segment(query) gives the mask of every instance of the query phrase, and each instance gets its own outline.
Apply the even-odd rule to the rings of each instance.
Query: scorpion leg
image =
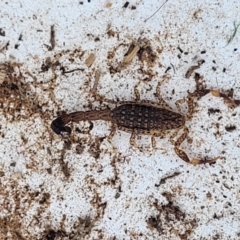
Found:
[[[116,132],[117,128],[116,124],[113,124],[111,130],[110,134],[108,135],[107,140],[112,147],[115,155],[116,153],[117,155],[117,149],[115,145],[113,144],[112,139]]]
[[[135,129],[133,129],[130,139],[130,145],[136,148],[138,148],[138,146],[135,141],[136,136],[137,134],[137,130]]]
[[[166,152],[166,149],[161,147],[157,147],[156,141],[155,137],[159,137],[161,138],[166,136],[166,133],[165,132],[162,132],[158,133],[154,133],[151,137],[152,148],[155,150],[160,150],[162,152]]]
[[[173,111],[173,110],[163,99],[161,95],[161,86],[167,79],[168,81],[167,75],[164,80],[158,83],[157,87],[156,88],[156,97],[158,98],[159,102],[159,104],[161,107],[171,111]]]
[[[195,105],[193,97],[188,97],[187,101],[186,99],[181,99],[176,101],[175,104],[177,108],[178,112],[182,113],[181,112],[181,109],[180,104],[184,104],[182,103],[187,102],[188,110],[188,112],[186,116],[186,120],[190,120],[193,116],[194,110]]]
[[[162,148],[157,147],[157,145],[155,137],[160,137],[165,135],[158,135],[160,134],[154,135],[156,134],[152,135],[151,139],[152,147],[154,150],[160,150],[165,152],[165,150],[166,149]]]
[[[93,86],[90,90],[90,92],[97,101],[103,101],[111,103],[116,104],[116,101],[109,99],[108,99],[102,95],[98,93],[97,92],[98,85],[100,80],[101,72],[98,70],[97,69],[95,73]]]
[[[173,138],[177,135],[178,131],[175,131],[173,135],[170,138],[171,143],[175,146],[174,149],[176,153],[180,158],[186,162],[194,165],[201,164],[212,163],[216,161],[216,160],[220,158],[218,157],[211,159],[206,159],[208,158],[201,159],[195,158],[191,160],[189,158],[186,153],[182,150],[180,148],[181,143],[185,140],[187,136],[189,131],[187,127],[184,127],[184,131],[182,135],[174,142]]]
[[[140,94],[138,89],[138,85],[139,86],[141,82],[138,83],[138,84],[134,86],[134,92],[136,99],[136,101],[140,101]]]
[[[93,86],[90,91],[90,93],[96,93],[98,84],[100,79],[101,74],[99,70],[96,70],[94,78],[95,79],[94,82]]]
[[[156,140],[154,134],[151,138],[152,147],[155,149],[156,149]]]
[[[101,74],[99,70],[97,70],[95,74],[95,79],[93,85],[93,86],[90,91],[90,92],[94,98],[94,99],[98,101],[103,102],[109,103],[114,105],[119,104],[123,104],[127,102],[125,101],[118,101],[107,98],[99,93],[97,91],[98,86],[100,79]],[[139,95],[139,100],[140,98],[140,94],[138,93]],[[137,93],[139,91],[136,89]],[[135,87],[134,90],[135,92]],[[136,92],[135,95],[137,94]]]
[[[151,140],[152,146],[154,149],[158,149],[156,146],[156,142],[155,137],[159,137],[162,138],[166,136],[167,133],[168,135],[168,131],[157,131],[159,132],[155,132],[151,133]],[[160,148],[161,150],[163,149],[161,148]]]
[[[116,132],[117,128],[118,127],[114,124],[113,123],[110,133],[107,138],[109,142],[110,141],[111,141]]]
[[[159,132],[157,133],[151,133],[152,137],[151,135],[151,140],[152,148],[156,150],[163,150],[162,148],[158,148],[156,145],[156,142],[155,137],[162,137],[166,135],[166,133],[164,132]],[[131,134],[130,141],[129,141],[131,146],[133,146],[135,148],[139,148],[139,147],[135,141],[135,139],[138,133],[139,133],[137,129],[134,129]]]

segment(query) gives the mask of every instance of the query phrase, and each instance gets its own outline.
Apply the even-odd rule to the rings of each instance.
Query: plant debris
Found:
[[[240,24],[237,24],[237,26],[235,20],[234,23],[234,29],[232,34],[228,40],[226,46],[225,47],[229,45],[233,40],[237,32],[238,28],[240,25]]]
[[[86,64],[89,69],[94,62],[96,58],[96,57],[92,52],[85,61],[85,65]]]
[[[124,58],[123,63],[125,64],[130,63],[137,54],[140,49],[140,46],[138,44],[134,45],[132,44],[129,49],[127,53],[127,56]]]

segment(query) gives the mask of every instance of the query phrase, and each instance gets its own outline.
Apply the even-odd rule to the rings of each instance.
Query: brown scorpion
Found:
[[[174,112],[160,96],[160,82],[157,88],[157,96],[160,100],[160,104],[158,104],[148,101],[137,103],[139,102],[123,102],[118,106],[111,110],[109,109],[100,110],[82,111],[73,112],[68,114],[65,114],[55,119],[51,124],[51,128],[56,134],[60,134],[63,132],[71,133],[71,128],[65,125],[71,122],[87,121],[94,120],[103,120],[113,122],[113,130],[118,129],[131,133],[130,144],[136,146],[134,139],[137,134],[147,134],[152,136],[152,142],[155,147],[155,142],[154,137],[163,136],[174,129],[175,131],[170,138],[171,143],[174,145],[174,149],[177,155],[183,160],[188,163],[195,164],[203,164],[215,162],[219,157],[211,159],[199,159],[195,158],[190,160],[186,153],[182,150],[180,148],[181,143],[187,138],[188,133],[188,129],[185,125],[185,121],[191,118],[193,111],[193,97],[199,98],[210,92],[210,90],[197,88],[194,93],[189,93],[188,102],[189,113],[188,116],[184,116],[178,113]],[[176,141],[172,140],[177,136],[179,129],[183,129],[183,133]],[[113,135],[115,131],[112,131]]]

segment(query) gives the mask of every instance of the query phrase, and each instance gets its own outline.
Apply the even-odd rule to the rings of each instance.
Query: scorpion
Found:
[[[182,150],[180,148],[181,143],[187,138],[189,130],[185,125],[186,120],[190,119],[193,113],[194,106],[193,99],[195,97],[200,98],[211,91],[207,89],[201,89],[197,84],[197,88],[193,93],[189,93],[188,102],[188,108],[189,114],[185,116],[172,110],[172,108],[160,97],[160,87],[161,83],[159,83],[157,87],[157,91],[156,95],[159,99],[159,103],[155,103],[150,101],[134,102],[123,102],[118,106],[112,109],[95,110],[85,111],[78,111],[67,114],[64,114],[52,121],[51,126],[52,130],[57,134],[64,132],[71,134],[71,128],[65,125],[72,122],[99,120],[103,120],[112,122],[112,129],[109,138],[113,136],[117,128],[120,130],[131,133],[130,142],[131,145],[137,147],[134,140],[137,134],[152,135],[152,144],[154,148],[156,144],[154,137],[161,137],[173,130],[176,130],[170,137],[170,141],[174,146],[175,153],[184,161],[193,165],[211,163],[215,162],[220,157],[212,158],[213,159],[205,158],[202,159],[194,158],[190,160],[187,154]],[[183,131],[182,135],[175,141],[174,140],[181,128]],[[176,102],[177,109],[180,110],[179,103]]]

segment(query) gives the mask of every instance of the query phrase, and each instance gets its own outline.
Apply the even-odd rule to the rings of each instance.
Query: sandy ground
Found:
[[[240,34],[237,29],[240,19],[239,2],[233,0],[203,1],[179,1],[169,0],[155,15],[148,19],[163,3],[158,1],[104,1],[38,1],[17,0],[0,2],[0,162],[0,239],[176,239],[238,239],[240,235],[240,203],[239,170],[240,164],[239,117],[240,81],[239,46]],[[65,112],[82,111],[115,107],[121,101],[137,101],[150,100],[157,103],[156,90],[158,83],[162,82],[160,92],[163,99],[177,112],[175,101],[188,98],[196,89],[196,82],[199,78],[206,88],[216,90],[194,100],[196,104],[192,118],[185,122],[190,132],[181,147],[191,159],[220,157],[215,164],[192,165],[185,162],[176,154],[170,139],[171,133],[156,139],[156,148],[152,147],[150,135],[136,135],[137,149],[129,144],[130,133],[118,130],[109,142],[108,137],[112,129],[112,122],[94,121],[71,123],[72,132],[70,136],[60,136],[54,133],[50,127],[51,121]],[[181,106],[182,114],[187,114],[186,101]],[[136,88],[141,98],[136,100]],[[213,93],[221,93],[220,98]]]

